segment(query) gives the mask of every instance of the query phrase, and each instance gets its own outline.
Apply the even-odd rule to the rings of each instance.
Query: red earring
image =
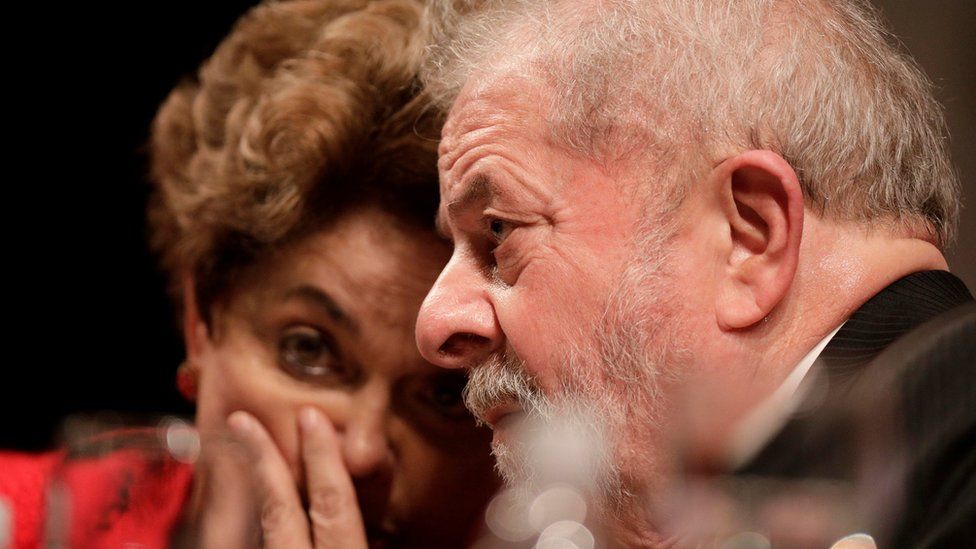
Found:
[[[178,390],[185,399],[190,402],[195,402],[197,397],[198,388],[199,370],[198,366],[188,359],[178,367],[176,378],[176,386]]]

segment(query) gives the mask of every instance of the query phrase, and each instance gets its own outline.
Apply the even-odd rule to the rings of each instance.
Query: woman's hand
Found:
[[[267,549],[302,548],[358,549],[367,547],[365,531],[351,477],[345,468],[334,428],[321,412],[312,407],[304,407],[299,414],[299,427],[310,511],[305,511],[286,462],[269,434],[259,421],[246,412],[234,412],[228,419],[228,426],[247,448],[252,456],[251,476],[254,481],[264,545]]]

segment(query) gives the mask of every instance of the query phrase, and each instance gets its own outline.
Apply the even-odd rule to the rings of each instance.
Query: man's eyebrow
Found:
[[[355,320],[343,310],[333,298],[328,293],[321,289],[311,285],[303,284],[292,289],[287,292],[284,297],[286,300],[291,299],[300,299],[306,301],[323,310],[333,321],[342,326],[354,334],[359,334],[359,327]]]
[[[484,202],[495,193],[494,183],[489,176],[483,174],[474,176],[461,192],[459,197],[447,205],[448,216],[453,219],[457,217],[460,213],[469,208],[474,204],[480,202]]]
[[[446,205],[446,218],[442,213],[445,209],[440,209],[435,218],[435,227],[437,235],[449,241],[453,241],[448,220],[457,218],[461,213],[475,203],[486,201],[494,192],[494,185],[490,177],[482,174],[472,177],[460,193],[460,197]]]

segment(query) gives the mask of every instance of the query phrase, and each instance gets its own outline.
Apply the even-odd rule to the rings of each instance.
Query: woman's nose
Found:
[[[387,430],[387,422],[388,398],[368,391],[354,402],[346,423],[342,439],[344,460],[348,471],[353,478],[361,478],[388,471],[392,465],[393,457]]]
[[[472,367],[502,345],[503,337],[488,290],[488,284],[482,272],[461,254],[456,251],[454,255],[430,290],[419,311],[415,334],[419,350],[426,360],[436,365],[447,368]]]

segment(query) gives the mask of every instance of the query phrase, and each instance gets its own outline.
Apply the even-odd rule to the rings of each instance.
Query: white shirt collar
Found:
[[[729,461],[732,468],[739,468],[753,458],[774,435],[780,430],[803,399],[805,393],[800,388],[802,382],[824,349],[844,324],[845,320],[817,343],[798,363],[777,389],[749,412],[746,416],[735,428],[735,434],[732,439],[729,455]]]

